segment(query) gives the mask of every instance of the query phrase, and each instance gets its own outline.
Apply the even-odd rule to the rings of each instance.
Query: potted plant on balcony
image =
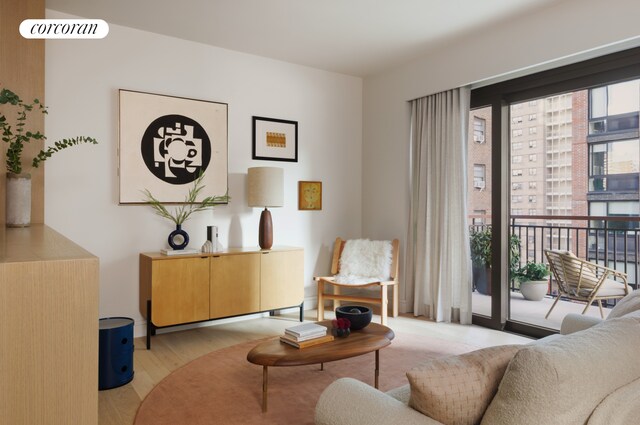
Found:
[[[5,88],[0,91],[0,105],[9,105],[14,111],[16,116],[14,129],[13,123],[4,113],[0,113],[0,132],[3,140],[8,146],[6,152],[6,170],[7,174],[6,189],[6,225],[10,227],[26,227],[30,225],[31,207],[31,174],[23,173],[22,156],[24,145],[34,141],[45,141],[46,137],[39,131],[33,132],[26,128],[28,115],[35,109],[44,114],[48,113],[46,107],[38,99],[34,99],[32,103],[23,102],[18,95]],[[83,143],[97,144],[96,140],[90,137],[81,136],[57,141],[51,146],[42,150],[32,159],[31,166],[35,168],[55,153],[66,148]]]
[[[516,278],[519,283],[521,292],[526,300],[537,301],[542,300],[548,291],[548,282],[546,278],[549,274],[549,271],[546,265],[542,263],[530,262],[528,262],[516,272]]]
[[[472,231],[470,235],[470,243],[472,264],[473,280],[474,287],[480,293],[486,295],[491,295],[491,269],[492,259],[491,248],[492,232],[490,226],[480,230]],[[512,234],[509,238],[509,271],[511,277],[515,276],[520,260],[520,238],[516,235]]]

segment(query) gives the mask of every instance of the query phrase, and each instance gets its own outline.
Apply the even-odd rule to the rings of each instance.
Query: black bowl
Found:
[[[370,308],[362,306],[341,306],[335,309],[335,313],[337,318],[345,318],[349,320],[351,324],[350,329],[353,330],[359,330],[367,326],[371,322],[372,318],[372,311]]]

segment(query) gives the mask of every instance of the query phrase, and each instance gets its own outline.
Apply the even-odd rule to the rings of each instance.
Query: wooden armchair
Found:
[[[313,277],[318,286],[318,312],[317,317],[319,321],[324,319],[324,300],[327,299],[333,300],[333,305],[334,309],[340,306],[340,301],[346,301],[373,304],[379,304],[381,307],[381,324],[386,326],[388,313],[388,288],[393,287],[393,296],[392,317],[397,317],[398,313],[398,260],[399,242],[396,238],[391,242],[392,250],[392,255],[389,279],[384,281],[375,281],[360,283],[339,283],[336,278],[340,271],[341,257],[346,241],[338,237],[335,242],[334,247],[331,270],[332,276],[320,277]],[[379,291],[375,297],[358,296],[350,295],[343,295],[340,289],[344,287],[360,288],[367,287],[378,287]],[[325,293],[325,288],[333,287],[332,293]]]
[[[629,288],[626,274],[585,260],[577,258],[573,253],[565,251],[545,250],[545,254],[548,260],[550,268],[558,286],[558,296],[545,317],[547,318],[562,296],[572,300],[583,301],[587,303],[582,313],[586,312],[592,302],[596,301],[599,306],[601,317],[604,318],[601,300],[624,298],[629,292]],[[623,281],[618,283],[615,278]]]

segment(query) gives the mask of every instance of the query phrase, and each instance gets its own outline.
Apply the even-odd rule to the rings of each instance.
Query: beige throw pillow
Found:
[[[521,347],[517,345],[504,345],[479,350],[457,356],[436,359],[414,368],[407,373],[411,388],[409,406],[438,421],[448,425],[467,425],[478,424],[496,392],[509,362]]]
[[[617,302],[613,309],[612,309],[606,319],[611,319],[624,316],[635,311],[640,310],[640,289],[632,292]]]

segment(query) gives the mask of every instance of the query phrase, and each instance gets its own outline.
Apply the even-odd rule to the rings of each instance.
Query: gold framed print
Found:
[[[298,210],[322,210],[322,182],[318,181],[299,181],[298,189],[299,201]]]

